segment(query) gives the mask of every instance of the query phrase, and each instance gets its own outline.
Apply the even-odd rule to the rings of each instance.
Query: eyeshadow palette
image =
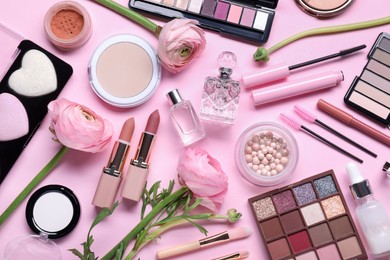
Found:
[[[12,60],[5,69],[4,75],[0,82],[0,116],[2,123],[0,126],[0,183],[1,183],[39,126],[41,121],[47,113],[47,106],[50,101],[56,99],[62,89],[72,74],[73,71],[71,66],[29,40],[19,40],[9,29],[0,25],[2,35],[9,34],[2,39],[10,38],[10,41],[5,40],[5,45],[7,48],[0,50],[0,56],[2,60]],[[16,43],[13,47],[13,55],[4,53],[8,47],[10,52],[12,43]]]
[[[215,31],[224,35],[251,41],[258,43],[265,43],[268,39],[270,33],[278,0],[238,0],[234,1],[228,0],[130,0],[129,3],[130,8],[155,14],[169,19],[176,18],[185,18],[198,20],[201,27]]]
[[[338,260],[353,259],[367,259],[367,255],[361,240],[346,204],[345,200],[333,171],[329,170],[293,184],[249,199],[251,210],[255,217],[258,228],[262,236],[271,259],[321,260],[326,259]]]
[[[390,34],[386,33],[381,33],[368,54],[368,61],[360,76],[355,78],[344,98],[345,103],[381,123],[388,125],[390,125]]]

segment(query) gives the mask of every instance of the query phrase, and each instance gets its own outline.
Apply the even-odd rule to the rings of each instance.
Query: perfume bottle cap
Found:
[[[387,173],[387,177],[388,175],[390,178],[390,163],[389,162],[385,162],[385,164],[383,166],[383,171]]]
[[[183,101],[182,96],[181,98],[180,94],[177,89],[175,89],[167,93],[167,95],[166,95],[168,99],[170,105],[172,106],[179,103]]]
[[[347,166],[347,171],[349,175],[351,184],[350,189],[352,194],[355,199],[359,199],[372,195],[372,192],[369,181],[366,179],[364,179],[355,163],[348,163]]]
[[[237,59],[234,53],[229,51],[224,51],[218,56],[217,61],[217,62],[220,67],[227,68],[231,68],[231,69],[235,67],[237,63]]]

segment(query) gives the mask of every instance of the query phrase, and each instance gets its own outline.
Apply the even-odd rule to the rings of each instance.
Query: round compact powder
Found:
[[[160,81],[161,73],[161,67],[154,49],[143,39],[137,36],[128,34],[117,35],[107,39],[97,47],[92,56],[89,67],[89,76],[91,85],[96,94],[104,101],[114,106],[121,107],[132,107],[137,106],[147,101],[154,93]]]
[[[90,37],[92,30],[91,18],[86,9],[78,3],[73,1],[64,1],[56,4],[49,9],[45,16],[44,22],[45,30],[47,37],[54,45],[62,50],[71,50],[79,47],[85,43]]]
[[[307,13],[313,16],[320,17],[329,17],[337,15],[345,11],[345,9],[349,7],[352,4],[354,0],[325,0],[327,1],[321,0],[296,0],[297,3],[300,8]]]
[[[112,45],[105,49],[98,60],[96,68],[98,81],[105,90],[115,96],[122,98],[126,98],[135,96],[141,93],[150,82],[152,78],[153,69],[152,62],[147,53],[143,48],[136,44],[129,42],[121,42]]]

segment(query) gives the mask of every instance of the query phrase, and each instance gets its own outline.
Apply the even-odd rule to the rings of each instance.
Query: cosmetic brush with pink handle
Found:
[[[313,123],[315,123],[320,126],[339,137],[340,138],[351,144],[370,155],[376,158],[378,154],[376,154],[364,147],[349,138],[323,122],[316,118],[314,115],[304,108],[298,105],[294,105],[294,112],[300,116],[302,118],[308,122]]]
[[[318,140],[319,140],[336,150],[349,157],[361,163],[364,161],[357,157],[340,147],[321,136],[303,125],[295,118],[291,116],[286,115],[282,113],[280,115],[281,119],[291,127],[297,130],[301,130],[310,135]]]

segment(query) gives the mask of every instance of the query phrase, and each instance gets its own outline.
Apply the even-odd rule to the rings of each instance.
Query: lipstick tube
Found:
[[[267,87],[252,91],[253,100],[255,105],[260,105],[268,103],[303,94],[311,92],[318,90],[337,86],[344,79],[342,71],[336,71],[334,72],[325,72],[298,79],[285,83],[275,85]]]
[[[157,131],[160,119],[159,115],[158,110],[155,110],[149,117],[145,130],[142,134],[140,139],[135,157],[130,162],[128,169],[126,178],[121,194],[121,196],[127,199],[135,201],[139,201],[142,195],[145,186],[149,171],[149,161],[153,145]]]
[[[94,196],[92,202],[92,204],[98,207],[103,208],[110,208],[112,207],[118,191],[121,182],[123,169],[130,147],[130,142],[134,129],[134,119],[130,118],[124,123],[119,139],[115,142],[110,158],[106,167],[104,167]]]

